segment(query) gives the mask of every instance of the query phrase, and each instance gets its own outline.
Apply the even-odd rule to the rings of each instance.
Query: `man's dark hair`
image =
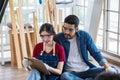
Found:
[[[64,23],[73,24],[75,25],[75,28],[78,27],[79,23],[79,20],[77,16],[75,15],[70,15],[66,17],[64,21]]]
[[[54,29],[53,25],[48,23],[45,23],[41,25],[39,32],[40,35],[42,31],[45,31],[53,35],[55,35],[56,34]]]
[[[108,72],[103,72],[99,74],[95,79],[96,80],[120,80],[120,73],[116,73]]]

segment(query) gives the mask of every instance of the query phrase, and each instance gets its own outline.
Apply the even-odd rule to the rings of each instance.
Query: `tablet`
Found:
[[[25,59],[27,59],[31,61],[33,63],[30,65],[32,69],[33,68],[39,70],[39,71],[44,73],[48,75],[50,75],[50,73],[45,66],[42,60],[39,60],[35,58],[31,57],[25,57]]]

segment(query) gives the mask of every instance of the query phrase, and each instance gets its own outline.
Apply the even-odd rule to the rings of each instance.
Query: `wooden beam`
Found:
[[[38,27],[37,21],[38,23],[37,18],[34,11],[33,13],[33,17],[34,29],[34,34],[36,42],[36,44],[40,42],[39,32]]]
[[[53,14],[53,1],[49,0],[48,1],[48,5],[50,18],[50,23],[54,25],[54,21]]]
[[[56,33],[58,32],[57,29],[58,31],[57,27],[58,29],[57,24],[57,18],[56,5],[56,0],[53,0],[53,15],[54,26]],[[51,1],[52,1],[52,0],[51,0]]]
[[[28,42],[29,49],[30,51],[30,56],[31,58],[33,54],[33,50],[32,43],[29,30],[28,26],[26,26],[26,30]]]
[[[46,19],[46,22],[49,22],[50,20],[50,14],[49,10],[50,12],[49,7],[48,0],[45,0],[45,4],[44,2],[45,7],[45,11],[46,17],[45,15]]]
[[[59,21],[58,32],[61,32],[62,30],[62,11],[63,10],[59,9]]]
[[[13,4],[13,0],[9,0],[10,14],[11,15],[12,27],[13,37],[15,48],[16,57],[17,63],[18,68],[22,68],[22,60],[21,56],[20,47],[18,36],[18,32],[16,28],[16,23],[14,9]]]
[[[16,64],[16,57],[15,50],[15,46],[13,36],[14,38],[12,31],[10,29],[9,33],[10,41],[10,45],[11,57],[11,66],[15,66]]]
[[[20,7],[16,9],[18,21],[18,24],[20,28],[19,31],[20,36],[20,40],[21,48],[22,58],[27,57],[28,57],[26,45],[25,36],[25,34],[23,21],[22,17],[23,19],[22,13]]]

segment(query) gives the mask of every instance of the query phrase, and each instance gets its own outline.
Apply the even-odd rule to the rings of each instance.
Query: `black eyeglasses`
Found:
[[[72,32],[76,29],[74,28],[67,28],[63,26],[63,30],[65,31],[69,30],[68,31]]]
[[[48,38],[52,36],[52,34],[47,34],[49,35],[40,35],[41,38]]]

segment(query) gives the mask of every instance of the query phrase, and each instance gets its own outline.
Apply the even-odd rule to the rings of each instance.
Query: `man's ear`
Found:
[[[76,26],[75,31],[78,32],[79,28],[77,27]]]

